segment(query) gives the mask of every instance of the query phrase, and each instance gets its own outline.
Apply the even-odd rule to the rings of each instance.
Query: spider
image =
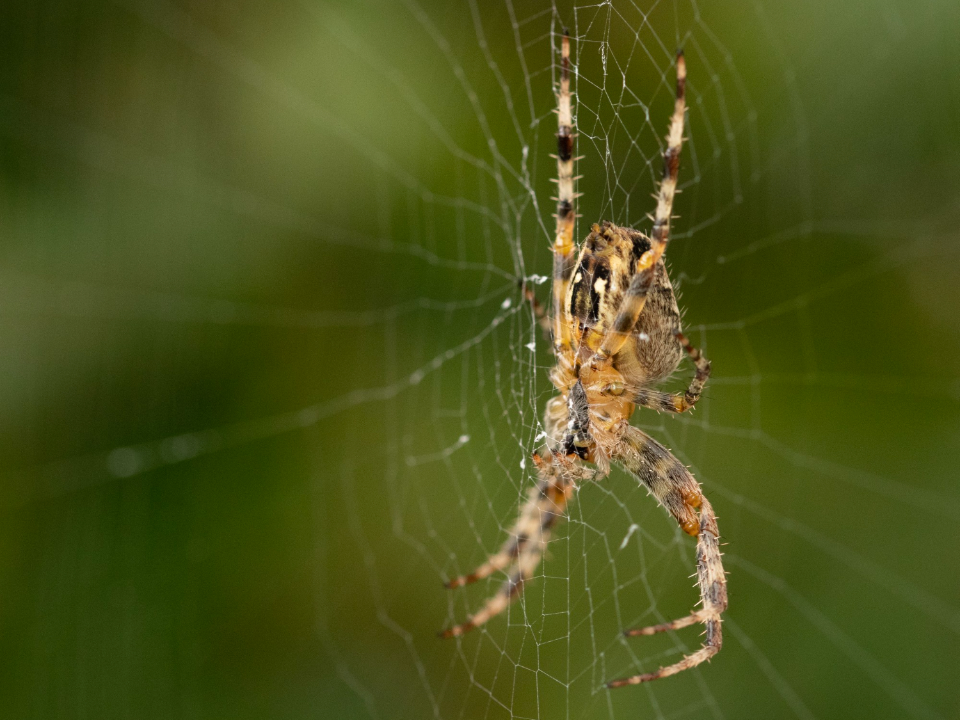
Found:
[[[707,629],[702,648],[654,672],[613,680],[606,687],[615,688],[670,676],[705,662],[722,649],[721,615],[727,607],[726,579],[721,560],[716,515],[693,475],[664,446],[628,422],[637,406],[681,414],[695,407],[710,373],[710,364],[680,331],[680,310],[662,257],[668,242],[672,207],[676,189],[685,113],[685,62],[681,51],[676,56],[676,99],[664,156],[664,168],[650,235],[605,221],[594,225],[578,252],[573,240],[575,217],[573,163],[574,131],[571,111],[569,34],[564,30],[561,47],[561,73],[558,100],[558,190],[553,271],[552,313],[550,318],[529,289],[523,289],[540,324],[551,334],[556,363],[549,377],[560,394],[548,401],[545,412],[546,450],[533,456],[539,479],[519,513],[519,518],[501,549],[473,572],[445,583],[448,588],[462,587],[500,571],[509,571],[507,580],[482,608],[463,623],[441,632],[442,637],[460,636],[502,612],[519,594],[538,566],[551,534],[579,482],[607,477],[612,461],[637,478],[689,535],[697,536],[697,579],[703,607],[671,622],[625,631],[625,636],[644,636],[703,623]],[[686,353],[697,369],[685,393],[673,394],[654,389],[674,373]]]

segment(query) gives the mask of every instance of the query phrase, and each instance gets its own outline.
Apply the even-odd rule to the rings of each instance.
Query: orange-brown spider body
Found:
[[[556,238],[554,244],[553,308],[549,316],[525,288],[541,324],[551,335],[556,362],[549,378],[560,393],[546,404],[544,423],[547,445],[544,454],[534,454],[539,480],[521,509],[520,516],[503,547],[472,573],[449,581],[448,587],[460,587],[503,570],[509,571],[501,588],[468,620],[441,633],[445,637],[460,636],[505,610],[534,574],[554,526],[561,518],[577,484],[606,477],[613,462],[634,476],[664,506],[685,532],[698,538],[697,575],[702,608],[670,623],[626,631],[627,636],[646,635],[702,623],[707,628],[703,647],[669,666],[607,683],[610,688],[639,683],[672,675],[710,659],[722,646],[721,616],[727,605],[726,582],[719,549],[719,534],[713,509],[688,469],[658,442],[628,422],[637,406],[678,413],[693,409],[709,376],[710,364],[680,331],[680,310],[662,257],[668,243],[673,200],[676,192],[685,108],[685,66],[682,54],[678,54],[676,103],[664,154],[664,172],[650,234],[604,222],[594,225],[578,251],[573,239],[575,221],[573,159],[574,137],[569,81],[569,37],[563,35],[558,99],[558,197]],[[693,361],[697,372],[684,393],[668,393],[655,388],[677,370],[685,354]]]

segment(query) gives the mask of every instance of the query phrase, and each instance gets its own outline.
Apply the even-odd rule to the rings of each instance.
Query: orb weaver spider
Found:
[[[473,572],[445,583],[448,588],[460,587],[505,570],[510,574],[497,593],[466,621],[440,633],[442,637],[457,637],[499,615],[519,594],[538,566],[551,534],[579,482],[607,477],[612,461],[637,478],[674,518],[685,532],[697,537],[697,579],[703,607],[671,622],[625,631],[626,636],[643,636],[703,623],[707,631],[702,648],[656,671],[611,681],[608,688],[637,684],[673,675],[710,659],[722,648],[721,616],[727,606],[726,580],[721,560],[717,522],[712,506],[687,468],[661,444],[628,422],[637,406],[678,414],[693,409],[710,374],[710,364],[680,331],[680,310],[662,257],[668,243],[672,208],[676,191],[685,111],[685,64],[682,52],[676,55],[676,99],[664,156],[664,168],[650,235],[608,222],[593,225],[578,254],[573,239],[575,217],[573,163],[574,134],[570,90],[570,40],[566,30],[562,38],[560,87],[558,97],[558,190],[553,271],[552,312],[549,317],[528,288],[524,290],[540,323],[551,334],[556,363],[549,377],[560,394],[548,401],[545,412],[546,450],[533,456],[539,477],[503,547]],[[697,369],[685,393],[673,394],[654,389],[674,373],[686,353]]]

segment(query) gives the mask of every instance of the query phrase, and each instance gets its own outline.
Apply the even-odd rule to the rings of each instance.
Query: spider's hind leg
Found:
[[[661,668],[654,672],[615,680],[606,684],[609,689],[637,684],[673,675],[707,661],[720,651],[722,644],[721,616],[727,607],[726,579],[722,564],[719,546],[719,533],[715,514],[711,505],[688,470],[662,446],[637,428],[629,427],[625,433],[623,447],[616,459],[639,479],[677,520],[686,532],[697,536],[697,580],[700,591],[702,608],[686,616],[667,623],[625,631],[626,636],[650,635],[702,623],[706,628],[706,637],[701,648],[678,662]]]
[[[521,593],[524,583],[532,577],[539,563],[553,528],[562,517],[573,490],[577,474],[569,472],[568,461],[552,456],[544,460],[535,454],[534,458],[541,476],[540,482],[528,492],[528,499],[522,507],[518,521],[510,532],[510,538],[495,555],[473,572],[445,583],[448,588],[456,588],[486,577],[514,565],[513,570],[495,595],[489,598],[480,610],[463,623],[440,632],[440,637],[446,638],[459,636],[483,624],[504,610]]]
[[[719,547],[719,537],[715,515],[709,502],[702,497],[700,509],[700,527],[698,535],[697,564],[697,576],[703,605],[701,609],[671,622],[624,631],[627,637],[649,635],[674,630],[700,623],[706,626],[706,636],[700,649],[684,657],[676,663],[662,667],[653,672],[620,679],[606,683],[609,689],[637,684],[670,676],[694,667],[708,660],[718,653],[722,646],[721,616],[727,606],[726,582]]]

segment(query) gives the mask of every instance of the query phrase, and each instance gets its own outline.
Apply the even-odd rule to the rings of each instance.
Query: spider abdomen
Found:
[[[677,369],[684,355],[683,347],[675,336],[680,330],[680,312],[665,265],[660,260],[656,272],[655,282],[647,298],[643,313],[639,317],[629,340],[614,358],[614,365],[624,376],[628,383],[650,385],[659,383],[670,377]]]

